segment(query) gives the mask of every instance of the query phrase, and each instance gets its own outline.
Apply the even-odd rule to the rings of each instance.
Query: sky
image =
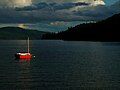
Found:
[[[39,29],[44,31],[45,30],[57,31],[65,29],[68,27],[76,25],[82,22],[85,22],[96,21],[104,19],[117,13],[120,13],[120,0],[0,0],[0,27],[4,26],[8,26],[8,25],[12,26],[16,26],[24,28]],[[40,28],[44,26],[48,28]],[[65,25],[66,23],[66,27]]]
[[[13,5],[18,6],[16,5],[20,6],[24,6],[25,5],[26,6],[31,4],[34,3],[46,2],[49,3],[54,2],[59,3],[72,2],[87,2],[91,3],[95,1],[103,1],[107,4],[106,5],[112,4],[117,1],[119,0],[1,0],[0,2],[0,6],[1,5],[5,6],[3,5],[9,5],[9,6]]]
[[[110,5],[120,0],[105,0],[105,3],[108,5]]]

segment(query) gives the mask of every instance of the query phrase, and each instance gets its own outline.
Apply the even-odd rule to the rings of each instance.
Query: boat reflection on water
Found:
[[[33,81],[32,78],[31,74],[31,70],[30,59],[20,59],[18,63],[19,63],[19,68],[17,82],[18,80],[17,87],[20,88],[22,90],[30,90],[30,89],[32,86],[31,82]]]
[[[19,62],[30,62],[32,60],[30,59],[19,59]]]

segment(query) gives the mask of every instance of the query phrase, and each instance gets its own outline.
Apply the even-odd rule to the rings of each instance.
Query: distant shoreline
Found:
[[[77,41],[73,40],[75,41],[69,40],[50,40],[48,39],[49,40],[45,39],[47,40],[38,39],[34,40],[36,39],[32,40],[29,41],[55,41],[68,42],[86,42],[99,43],[99,42],[104,43],[120,43],[120,41]],[[0,41],[27,41],[25,39],[21,39],[11,40],[1,40],[0,38]]]
[[[106,19],[107,20],[100,21],[96,23],[91,23],[81,24],[74,27],[67,27],[69,28],[65,31],[62,31],[57,33],[40,31],[34,30],[25,29],[17,27],[6,27],[0,28],[0,40],[26,40],[26,39],[29,35],[30,40],[55,40],[72,41],[83,41],[100,42],[120,42],[120,14],[117,14],[111,17]]]

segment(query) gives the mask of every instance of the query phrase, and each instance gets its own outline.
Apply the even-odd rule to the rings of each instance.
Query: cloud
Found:
[[[60,26],[65,25],[66,22],[62,21],[54,21],[56,22],[51,22],[50,25],[55,26]]]
[[[42,2],[50,3],[54,3],[52,2],[57,3],[62,3],[75,2],[81,2],[90,3],[94,3],[94,0],[0,0],[0,6],[4,7],[7,6],[7,7],[16,6],[16,7],[19,6],[27,6],[33,3],[34,4]],[[98,0],[98,1],[99,1],[100,0]]]
[[[101,0],[96,0],[92,3],[90,4],[94,6],[101,5],[105,5],[105,2]]]
[[[120,7],[118,3],[118,1],[116,4],[109,7],[99,5],[95,6],[91,6],[89,3],[81,2],[74,2],[56,3],[52,3],[40,2],[42,3],[33,4],[32,6],[18,7],[17,10],[13,8],[0,8],[0,22],[3,23],[35,23],[43,21],[52,21],[50,22],[57,21],[83,21],[96,20],[100,20],[109,16],[116,13],[120,12]],[[60,25],[60,23],[53,23],[53,25]]]
[[[32,1],[30,0],[0,0],[0,7],[21,7],[28,6],[32,4]]]
[[[74,15],[75,14],[79,16],[84,16],[93,18],[93,20],[99,20],[104,19],[117,13],[120,13],[120,1],[119,1],[114,4],[110,6],[97,6],[91,7],[91,6],[87,8],[90,8],[82,11],[78,10],[79,11],[74,11]]]
[[[91,2],[95,0],[32,0],[33,3],[45,2],[49,3],[54,2],[58,3],[71,2]]]
[[[48,3],[50,4],[43,2],[40,3],[31,5],[32,6],[21,7],[23,8],[17,7],[16,10],[20,11],[24,11],[37,10],[41,9],[46,8],[53,10],[53,11],[56,10],[68,9],[78,6],[88,6],[91,4],[89,3],[81,2],[71,3],[73,2],[65,3],[60,3],[62,4],[56,3]]]
[[[96,0],[32,0],[33,3],[45,2],[49,3],[54,2],[59,3],[72,2],[82,2],[91,3],[95,1]],[[97,0],[99,1],[101,0],[99,0]],[[103,1],[105,0],[102,0]]]
[[[85,20],[89,20],[90,18],[82,16],[78,16],[74,14],[70,11],[66,10],[59,10],[55,12],[53,12],[47,9],[44,9],[32,11],[16,11],[12,9],[7,10],[9,9],[0,9],[1,14],[0,15],[0,22],[3,23],[34,23],[44,21],[70,21]]]

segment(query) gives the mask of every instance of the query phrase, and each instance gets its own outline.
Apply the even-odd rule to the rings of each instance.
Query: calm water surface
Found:
[[[31,61],[27,61],[15,60],[14,55],[16,52],[21,51],[25,51],[26,49],[26,41],[22,40],[18,40],[20,41],[0,41],[0,90],[120,90],[120,43],[109,43],[111,42],[106,43],[94,42],[80,42],[50,41],[30,41],[30,45],[31,53],[35,55],[36,57],[31,59]]]

